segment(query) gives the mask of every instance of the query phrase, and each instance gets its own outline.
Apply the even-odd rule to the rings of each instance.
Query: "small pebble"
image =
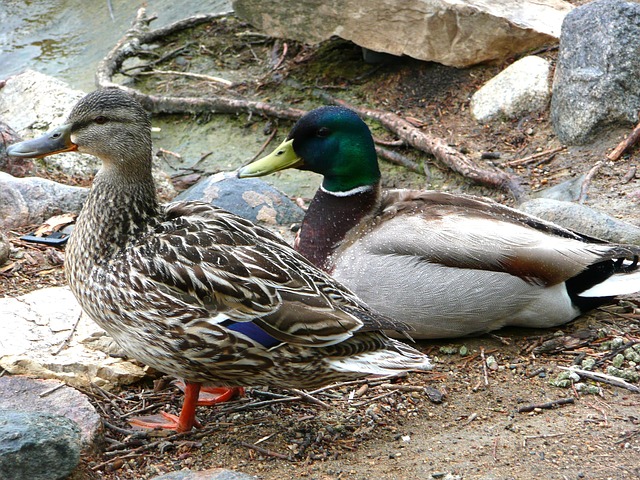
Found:
[[[497,370],[498,368],[498,363],[495,358],[495,357],[491,355],[486,358],[486,362],[487,368],[489,368],[491,370]]]
[[[625,358],[623,354],[617,354],[612,360],[612,365],[617,368],[621,368],[625,360]]]
[[[611,340],[610,345],[611,349],[615,349],[621,347],[625,342],[624,338],[620,337],[616,337]]]
[[[596,362],[597,361],[593,358],[589,357],[582,360],[581,365],[582,369],[587,370],[592,370]]]
[[[640,363],[640,353],[639,353],[633,348],[627,348],[624,352],[624,357],[631,362],[635,362],[636,364]]]
[[[453,355],[459,352],[459,349],[455,346],[450,345],[440,346],[439,352],[446,355]]]

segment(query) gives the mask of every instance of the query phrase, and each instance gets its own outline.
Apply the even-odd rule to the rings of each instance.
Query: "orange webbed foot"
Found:
[[[244,396],[245,392],[243,387],[226,387],[205,386],[201,387],[197,401],[197,406],[210,406],[229,401],[237,397]],[[178,388],[184,392],[186,388],[186,383],[180,380],[176,380],[174,383]]]

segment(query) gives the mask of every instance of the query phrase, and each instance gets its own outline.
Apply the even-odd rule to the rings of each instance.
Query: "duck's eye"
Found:
[[[107,118],[104,116],[99,116],[94,119],[95,123],[99,124],[101,125],[106,123],[107,122]]]
[[[320,138],[324,138],[328,136],[331,132],[329,128],[325,127],[322,127],[318,129],[316,133],[316,136]]]

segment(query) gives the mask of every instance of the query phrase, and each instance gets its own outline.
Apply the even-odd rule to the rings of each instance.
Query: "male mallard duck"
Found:
[[[547,327],[563,324],[618,295],[640,291],[640,272],[637,268],[640,247],[610,244],[586,237],[484,198],[431,191],[392,190],[381,192],[379,167],[372,137],[368,127],[354,112],[342,107],[322,107],[308,113],[297,122],[284,142],[269,155],[238,170],[239,177],[261,176],[290,167],[316,172],[324,176],[321,186],[310,204],[296,241],[296,249],[348,287],[369,305],[388,316],[412,326],[415,338],[446,338],[486,332],[506,326]]]
[[[157,426],[187,431],[195,424],[195,408],[201,384],[233,386],[264,385],[312,389],[333,382],[368,376],[431,368],[427,357],[413,348],[387,337],[380,329],[406,329],[373,311],[343,286],[318,269],[271,232],[214,206],[193,201],[159,206],[151,173],[152,159],[150,120],[141,105],[126,93],[114,88],[89,93],[73,109],[66,124],[37,139],[16,144],[9,148],[9,155],[20,157],[40,157],[71,150],[95,155],[103,161],[67,246],[65,265],[70,286],[84,311],[116,340],[127,354],[160,371],[184,378],[187,386],[181,415]]]

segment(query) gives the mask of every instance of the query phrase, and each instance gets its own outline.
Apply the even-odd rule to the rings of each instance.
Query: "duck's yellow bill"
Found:
[[[303,165],[303,160],[295,152],[293,148],[293,139],[285,141],[276,148],[272,153],[245,166],[240,168],[237,172],[237,177],[242,178],[257,177],[267,175],[285,169],[299,167]]]

